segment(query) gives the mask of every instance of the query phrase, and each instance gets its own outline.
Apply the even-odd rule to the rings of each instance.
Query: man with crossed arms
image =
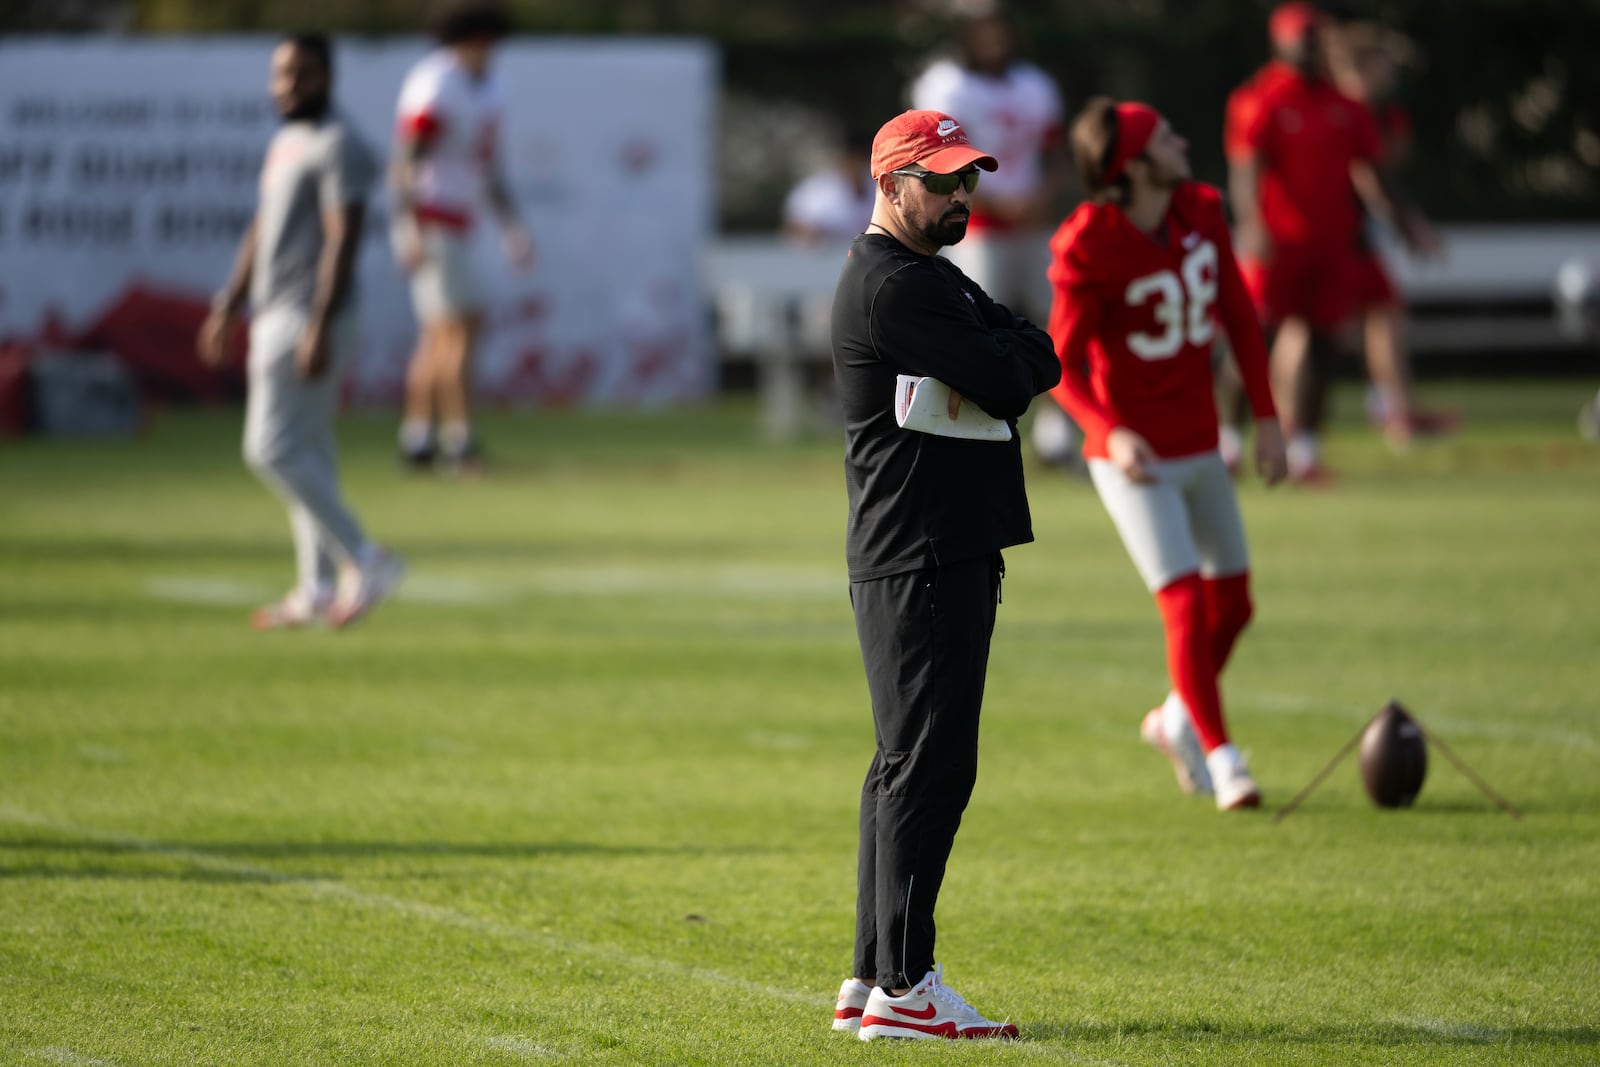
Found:
[[[877,188],[872,223],[851,246],[836,292],[832,328],[834,366],[846,426],[847,552],[851,596],[873,709],[876,745],[860,804],[857,921],[852,974],[840,988],[833,1026],[863,1039],[1016,1037],[1015,1025],[987,1019],[945,984],[934,954],[934,910],[948,856],[976,779],[979,716],[1004,564],[1000,550],[1033,540],[1016,423],[1034,397],[1056,385],[1061,371],[1048,334],[995,302],[938,251],[964,237],[980,170],[995,171],[997,160],[973,147],[958,122],[940,111],[909,111],[883,125],[874,140],[871,171]],[[934,378],[949,388],[949,426],[999,420],[1005,440],[979,440],[904,428],[895,417],[899,377]]]

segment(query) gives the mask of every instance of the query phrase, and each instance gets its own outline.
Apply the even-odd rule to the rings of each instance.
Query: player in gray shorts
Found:
[[[247,296],[253,310],[248,361],[248,395],[243,448],[245,461],[288,507],[297,561],[298,583],[281,601],[256,610],[251,621],[258,629],[277,629],[324,622],[339,628],[354,622],[395,589],[404,569],[399,558],[369,539],[343,499],[338,482],[334,433],[339,373],[352,348],[356,323],[353,278],[368,194],[378,172],[373,155],[344,120],[331,110],[332,61],[329,40],[318,33],[287,36],[272,52],[270,89],[284,124],[271,141],[262,171],[258,210],[241,243],[230,278],[200,331],[200,357],[214,367],[228,359],[228,344]]]

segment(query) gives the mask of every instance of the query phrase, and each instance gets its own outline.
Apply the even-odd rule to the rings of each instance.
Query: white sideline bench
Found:
[[[1397,248],[1386,249],[1395,281],[1416,310],[1412,317],[1411,347],[1419,353],[1464,353],[1515,350],[1555,350],[1579,345],[1560,331],[1551,302],[1556,275],[1562,264],[1576,257],[1600,260],[1600,224],[1525,225],[1463,224],[1440,228],[1447,255],[1442,263],[1418,265]],[[1460,310],[1477,305],[1516,304],[1538,305],[1541,314],[1460,314]]]
[[[1464,224],[1440,227],[1446,257],[1439,263],[1417,264],[1396,248],[1387,255],[1397,286],[1423,313],[1414,317],[1410,338],[1415,351],[1452,353],[1576,347],[1558,328],[1548,304],[1560,264],[1576,256],[1600,260],[1600,224]],[[804,376],[807,365],[826,358],[829,351],[829,310],[846,247],[800,245],[775,235],[740,235],[719,237],[709,248],[707,275],[715,308],[718,339],[723,358],[750,359],[757,365],[766,433],[775,438],[790,438],[800,431],[804,416]],[[1543,314],[1461,315],[1451,310],[1485,304],[1539,304]]]
[[[832,299],[848,244],[808,246],[776,236],[723,236],[711,246],[707,273],[714,306],[721,358],[751,359],[756,363],[765,431],[773,439],[790,439],[801,430],[804,419],[804,382],[807,365],[830,354],[830,320]]]

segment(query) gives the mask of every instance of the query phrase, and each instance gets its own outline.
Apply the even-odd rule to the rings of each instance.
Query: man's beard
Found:
[[[967,230],[970,211],[964,207],[951,207],[945,211],[936,219],[919,224],[917,231],[926,241],[939,247],[954,245],[963,239]]]
[[[330,104],[329,94],[322,94],[304,100],[291,110],[282,113],[282,119],[286,122],[312,120],[320,118],[328,112]]]

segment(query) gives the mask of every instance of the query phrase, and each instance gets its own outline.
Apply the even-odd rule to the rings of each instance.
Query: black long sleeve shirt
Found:
[[[864,234],[854,241],[841,274],[832,309],[832,356],[845,422],[848,503],[847,556],[850,580],[859,581],[956,562],[1033,540],[1016,422],[1036,396],[1057,384],[1061,371],[1049,334],[995,302],[946,258],[917,254],[886,235]],[[893,411],[898,374],[935,377],[992,416],[1012,423],[1010,442],[957,439],[899,428]]]

